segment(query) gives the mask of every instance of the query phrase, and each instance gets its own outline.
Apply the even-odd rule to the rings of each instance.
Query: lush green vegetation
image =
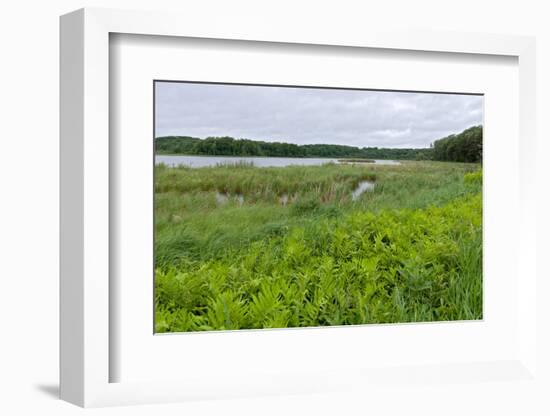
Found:
[[[177,154],[200,155],[235,156],[297,157],[343,158],[397,159],[404,160],[425,160],[431,158],[432,149],[409,149],[366,147],[362,148],[344,145],[322,144],[300,145],[288,143],[256,141],[245,139],[235,139],[231,137],[210,137],[203,140],[202,139],[185,136],[168,136],[155,138],[157,154]]]
[[[461,133],[456,135],[451,135],[442,139],[435,141],[433,145],[433,160],[447,161],[468,162],[473,163],[482,162],[483,142],[483,132],[481,126],[475,126],[465,130]]]
[[[246,164],[193,169],[158,166],[155,173],[156,269],[156,331],[161,332],[196,331],[218,329],[260,328],[475,319],[482,318],[482,283],[481,172],[478,164],[431,162],[405,162],[396,166],[367,164],[257,168]],[[375,182],[374,189],[353,200],[350,194],[363,181]]]

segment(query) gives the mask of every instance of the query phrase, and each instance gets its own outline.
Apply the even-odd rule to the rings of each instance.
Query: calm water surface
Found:
[[[356,189],[352,192],[352,200],[354,201],[358,200],[361,195],[362,194],[367,191],[371,191],[374,190],[374,186],[375,186],[374,182],[368,181],[361,181],[358,185]]]
[[[199,156],[177,155],[155,155],[155,163],[158,164],[162,163],[171,166],[184,165],[195,168],[214,166],[221,164],[250,163],[258,167],[281,167],[293,165],[312,166],[320,165],[332,162],[339,163],[338,159],[320,158],[293,158],[271,157],[237,157],[215,156]],[[401,163],[393,160],[375,160],[373,164],[392,165],[397,165]]]

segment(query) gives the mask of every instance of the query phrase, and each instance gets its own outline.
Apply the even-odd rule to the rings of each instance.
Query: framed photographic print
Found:
[[[534,140],[534,39],[506,35],[406,33],[371,31],[356,35],[316,32],[282,31],[271,25],[236,34],[224,23],[209,31],[197,23],[181,24],[181,17],[164,14],[87,9],[61,17],[61,209],[61,396],[83,407],[308,392],[403,389],[417,382],[428,392],[440,384],[459,382],[498,395],[498,382],[514,388],[527,380],[535,384],[536,319],[533,223],[529,195],[534,156],[527,145]]]
[[[380,91],[371,90],[162,81],[154,81],[155,147],[155,332],[171,332],[279,328],[482,319],[482,142],[483,96],[474,94]]]

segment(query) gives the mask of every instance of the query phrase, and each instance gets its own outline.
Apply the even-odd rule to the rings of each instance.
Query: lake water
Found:
[[[320,165],[332,162],[335,163],[340,163],[338,159],[322,158],[293,158],[271,157],[237,157],[215,156],[199,156],[177,155],[155,155],[155,163],[158,164],[162,163],[168,166],[173,166],[184,165],[195,168],[214,166],[221,164],[251,163],[256,167],[281,167],[293,165],[312,166]],[[386,165],[396,165],[401,164],[397,161],[391,160],[374,160],[373,164]]]

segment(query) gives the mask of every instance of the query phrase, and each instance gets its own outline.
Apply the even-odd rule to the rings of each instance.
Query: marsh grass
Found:
[[[273,168],[257,168],[247,165],[197,168],[157,166],[155,174],[156,331],[173,332],[222,329],[257,328],[468,319],[480,319],[482,311],[481,258],[481,175],[479,165],[430,162],[407,162],[400,165],[355,165],[293,166]],[[376,183],[374,190],[364,193],[354,202],[351,197],[352,191],[365,179]],[[216,193],[227,195],[227,201],[221,206],[216,200]]]

